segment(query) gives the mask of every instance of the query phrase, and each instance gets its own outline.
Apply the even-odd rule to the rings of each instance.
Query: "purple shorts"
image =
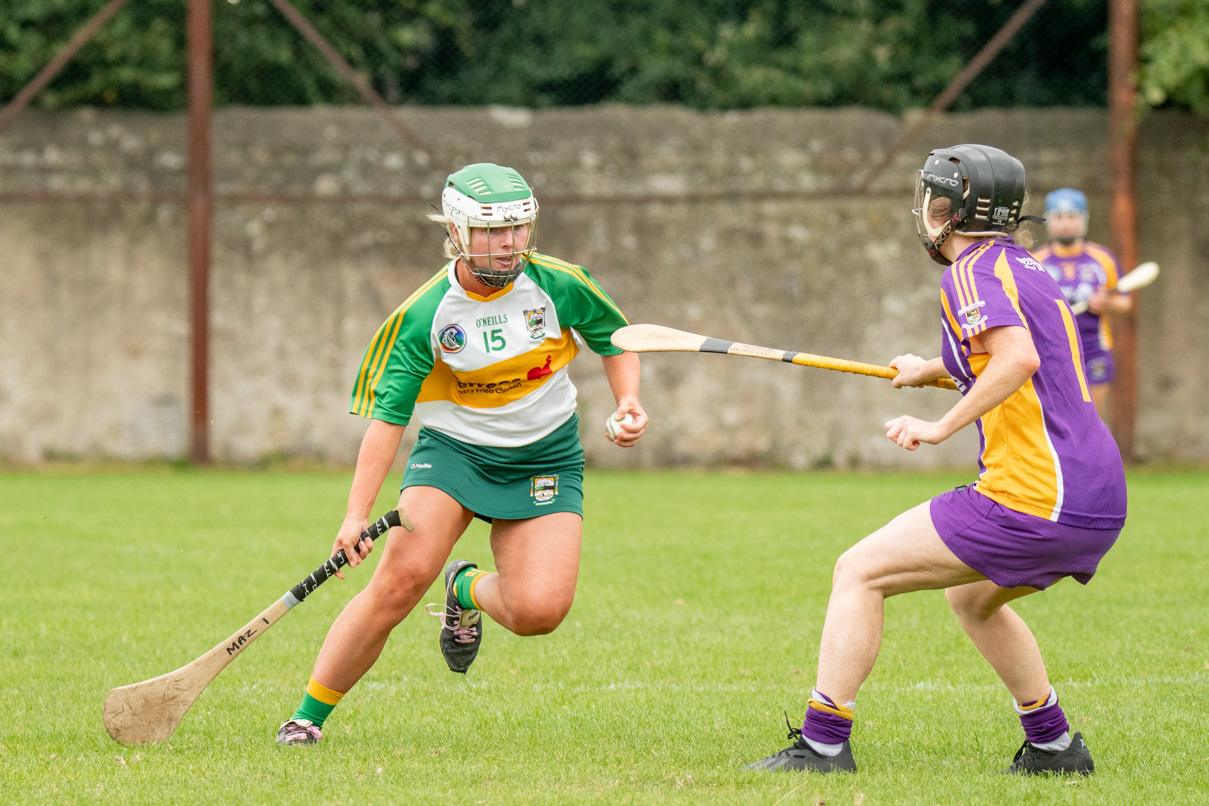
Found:
[[[1111,383],[1115,377],[1115,366],[1112,351],[1097,351],[1093,352],[1087,351],[1085,355],[1085,367],[1088,384],[1093,386]]]
[[[1065,525],[1009,509],[980,493],[972,485],[941,494],[930,501],[930,513],[933,524],[944,543],[964,563],[1004,588],[1025,587],[1044,589],[1066,575],[1085,585],[1092,577],[1101,559],[1114,544],[1121,528],[1093,529]]]

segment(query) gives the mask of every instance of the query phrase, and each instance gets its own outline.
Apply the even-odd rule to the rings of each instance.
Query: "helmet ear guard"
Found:
[[[934,150],[928,155],[917,184],[915,214],[918,233],[925,248],[934,261],[946,266],[952,263],[940,253],[941,246],[953,231],[972,236],[993,236],[1010,234],[1018,226],[1025,193],[1025,171],[1019,160],[996,148],[975,143]],[[939,198],[948,198],[951,204],[948,221],[944,225],[932,226],[928,207]]]

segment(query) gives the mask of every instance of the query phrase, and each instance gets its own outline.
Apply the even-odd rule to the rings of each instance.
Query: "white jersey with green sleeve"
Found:
[[[537,441],[564,423],[576,410],[576,390],[568,375],[568,366],[582,343],[601,356],[622,353],[610,343],[611,334],[628,322],[613,302],[584,268],[535,253],[523,273],[512,284],[487,298],[465,291],[457,281],[452,261],[414,293],[382,325],[368,347],[352,394],[351,413],[400,425],[409,424],[413,415],[425,426],[467,443],[495,447],[517,447]]]

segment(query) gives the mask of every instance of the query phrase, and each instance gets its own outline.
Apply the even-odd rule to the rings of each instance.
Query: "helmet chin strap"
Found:
[[[952,264],[952,260],[949,259],[941,253],[941,248],[951,234],[954,230],[956,218],[949,220],[937,233],[934,238],[924,237],[925,245],[929,255],[933,260],[943,266],[948,266]]]

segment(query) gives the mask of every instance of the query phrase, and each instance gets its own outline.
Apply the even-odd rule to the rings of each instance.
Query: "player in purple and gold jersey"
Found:
[[[1019,161],[998,149],[976,144],[932,151],[919,175],[915,213],[921,238],[932,259],[947,267],[941,282],[941,356],[928,361],[910,354],[894,358],[897,388],[951,376],[963,397],[935,423],[904,415],[886,423],[888,437],[908,450],[939,442],[975,423],[981,440],[979,479],[907,511],[848,550],[837,562],[821,642],[818,676],[801,731],[791,728],[792,746],[750,768],[831,771],[856,770],[850,744],[856,694],[877,660],[886,597],[908,592],[942,588],[967,634],[1009,689],[1026,738],[1007,771],[1020,774],[1093,772],[1093,759],[1080,733],[1072,735],[1032,633],[1007,603],[1046,588],[1067,575],[1086,585],[1123,527],[1126,514],[1125,476],[1118,449],[1092,402],[1076,323],[1060,288],[1042,265],[1014,241],[1025,198],[1025,172]]]
[[[299,709],[279,728],[277,742],[284,745],[312,745],[322,738],[321,727],[339,701],[375,663],[394,627],[407,617],[441,571],[454,546],[475,516],[491,522],[491,547],[498,572],[488,572],[463,559],[445,566],[445,601],[428,607],[440,620],[439,646],[450,671],[466,673],[480,648],[484,614],[519,636],[550,633],[564,620],[574,598],[581,551],[584,460],[577,427],[576,392],[567,369],[583,345],[600,355],[616,405],[609,439],[623,448],[636,444],[648,422],[638,398],[640,371],[638,355],[614,348],[609,336],[627,322],[617,306],[583,268],[536,252],[534,245],[538,205],[528,184],[515,169],[479,162],[451,174],[442,193],[442,212],[429,217],[445,228],[447,263],[390,315],[369,344],[352,393],[351,411],[370,420],[360,448],[345,515],[332,551],[344,550],[352,567],[362,562],[374,544],[357,542],[398,450],[405,427],[418,418],[421,425],[403,477],[399,502],[415,524],[412,533],[388,540],[370,582],[340,613],[323,643]]]
[[[1033,253],[1055,279],[1070,304],[1085,302],[1088,310],[1075,316],[1084,354],[1085,369],[1093,400],[1102,418],[1105,414],[1109,387],[1115,376],[1109,315],[1128,313],[1133,307],[1130,295],[1115,292],[1120,273],[1118,261],[1108,249],[1085,238],[1088,221],[1087,197],[1079,190],[1064,188],[1047,194],[1045,212],[1051,242]]]

